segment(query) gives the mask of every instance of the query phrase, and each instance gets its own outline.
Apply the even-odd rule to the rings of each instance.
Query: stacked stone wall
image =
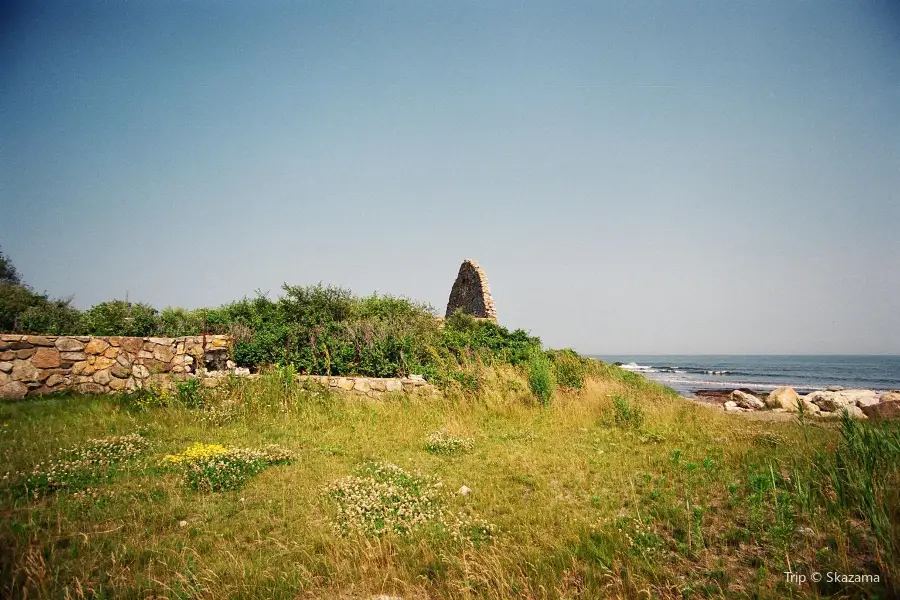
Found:
[[[301,375],[297,380],[314,382],[333,391],[362,395],[372,398],[377,398],[390,393],[401,393],[425,395],[439,395],[437,388],[420,378],[386,378]]]
[[[216,369],[225,368],[232,345],[232,337],[225,335],[193,336],[175,338],[102,336],[41,336],[0,334],[0,398],[18,398],[72,389],[84,393],[108,393],[132,390],[148,384],[163,383],[209,368]]]

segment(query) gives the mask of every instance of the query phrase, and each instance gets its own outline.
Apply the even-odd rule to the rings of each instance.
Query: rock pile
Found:
[[[791,387],[781,387],[771,392],[764,400],[743,390],[734,390],[724,404],[725,412],[741,412],[768,409],[777,412],[799,412],[801,407],[808,415],[824,417],[841,415],[845,409],[853,418],[862,419],[871,418],[875,419],[894,418],[900,417],[900,391],[885,392],[879,396],[877,392],[870,390],[851,390],[835,389],[814,391],[802,397]]]

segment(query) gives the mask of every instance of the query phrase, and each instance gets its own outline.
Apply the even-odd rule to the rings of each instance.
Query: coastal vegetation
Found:
[[[120,396],[53,395],[0,404],[0,596],[38,598],[378,598],[704,598],[897,597],[900,589],[900,428],[889,422],[809,419],[802,403],[794,421],[764,421],[701,406],[635,373],[563,350],[546,350],[538,337],[458,312],[441,321],[427,305],[389,296],[358,297],[340,287],[286,285],[280,299],[259,295],[214,309],[191,311],[112,301],[79,312],[66,302],[32,292],[4,260],[0,296],[4,328],[37,333],[154,336],[230,332],[235,361],[260,373],[255,378],[222,377],[210,388],[198,377],[186,377],[169,388],[146,385]],[[441,391],[435,397],[388,393],[375,400],[358,398],[296,377],[300,374],[423,376]]]
[[[382,401],[364,401],[294,380],[291,367],[270,369],[254,380],[233,378],[214,388],[182,389],[153,402],[153,390],[120,397],[66,395],[0,404],[0,452],[5,466],[0,494],[0,594],[5,597],[372,598],[381,593],[401,598],[808,597],[894,597],[900,590],[900,434],[895,426],[853,421],[762,422],[705,408],[615,366],[596,363],[581,387],[557,386],[548,405],[531,391],[532,365],[525,358],[521,365],[480,366],[477,387],[451,387],[438,399],[397,395]],[[808,575],[814,572],[869,576],[867,580],[790,581],[784,572]]]

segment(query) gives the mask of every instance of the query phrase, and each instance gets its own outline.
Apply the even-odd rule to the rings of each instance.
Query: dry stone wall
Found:
[[[390,393],[401,393],[425,395],[439,395],[439,390],[421,378],[382,378],[360,377],[347,377],[300,375],[297,380],[304,381],[310,381],[336,392],[343,392],[366,396],[372,398],[377,398]]]
[[[484,272],[474,260],[465,260],[461,266],[456,280],[453,285],[447,307],[446,316],[450,317],[457,309],[476,317],[497,320],[495,308],[486,276]]]
[[[232,336],[219,335],[160,338],[65,336],[37,336],[0,334],[0,398],[18,398],[66,390],[74,390],[84,393],[108,393],[133,390],[144,385],[166,382],[205,369],[216,370],[225,368],[232,345]]]

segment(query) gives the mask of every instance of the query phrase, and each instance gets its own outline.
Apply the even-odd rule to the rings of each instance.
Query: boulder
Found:
[[[772,391],[768,396],[765,403],[770,408],[780,408],[789,411],[797,412],[797,404],[800,398],[794,389],[790,387],[781,387]]]
[[[879,401],[882,402],[900,402],[900,391],[895,390],[884,393],[880,396]],[[2,370],[2,366],[0,366],[0,370]]]
[[[765,408],[765,403],[755,396],[740,390],[735,390],[731,392],[730,397],[731,401],[735,402],[740,407],[750,410],[757,410]]]
[[[877,420],[892,419],[896,419],[900,418],[900,398],[895,400],[893,399],[884,400],[877,404],[861,407],[862,412],[870,419]]]
[[[12,370],[13,365],[11,362],[3,361],[1,362],[0,363],[0,372],[8,372]]]
[[[724,408],[725,412],[743,412],[747,409],[741,407],[734,401],[726,401],[724,404]]]
[[[839,412],[843,409],[850,406],[861,406],[874,404],[877,400],[877,396],[875,392],[871,390],[847,390],[835,391],[820,390],[811,393],[804,398],[820,407],[824,412]]]

